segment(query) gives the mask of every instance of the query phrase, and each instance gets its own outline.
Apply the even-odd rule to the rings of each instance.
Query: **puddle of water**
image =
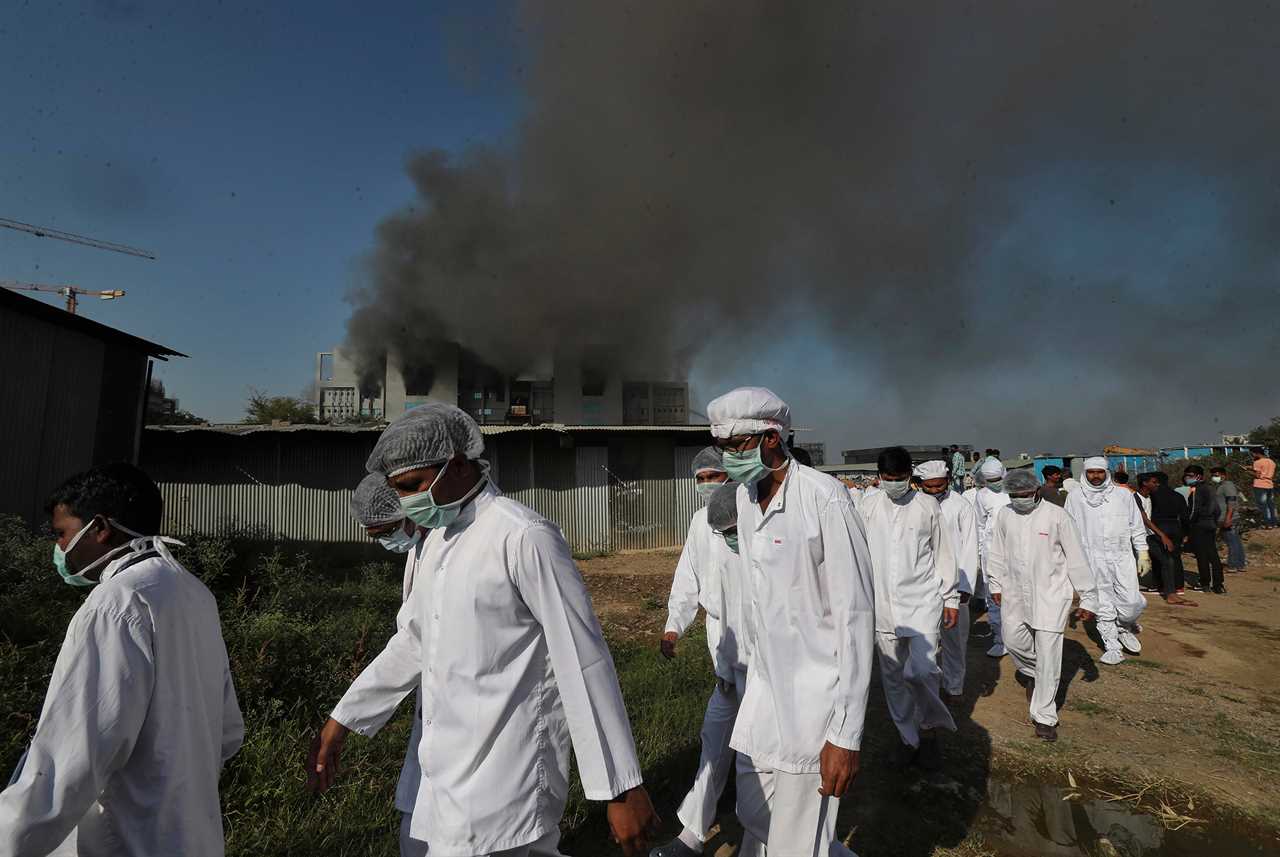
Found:
[[[990,781],[987,797],[976,823],[988,845],[995,848],[1002,857],[1096,857],[1113,854],[1123,857],[1245,857],[1278,853],[1280,844],[1211,824],[1172,830],[1166,829],[1157,818],[1121,803],[1082,798],[1063,800],[1071,791],[1054,786],[1025,783],[1012,784]]]

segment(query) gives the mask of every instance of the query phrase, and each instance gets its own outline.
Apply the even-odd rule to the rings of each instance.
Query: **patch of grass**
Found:
[[[1202,686],[1182,686],[1181,689],[1185,692],[1194,696],[1205,697],[1209,696],[1207,692]]]
[[[616,552],[608,548],[597,548],[595,549],[580,550],[575,549],[572,554],[575,561],[584,561],[611,556]]]
[[[1280,575],[1263,575],[1261,579],[1265,581],[1274,582],[1280,582]]]
[[[1073,700],[1068,707],[1071,710],[1078,711],[1088,716],[1094,716],[1111,713],[1112,709],[1109,707],[1091,700]]]
[[[666,607],[665,601],[651,593],[645,595],[642,600],[642,605],[645,609],[654,610],[659,610]]]
[[[1168,672],[1169,668],[1163,663],[1157,660],[1138,658],[1127,658],[1124,663],[1127,665],[1133,665],[1139,668]]]
[[[1214,717],[1209,733],[1215,743],[1214,752],[1260,773],[1273,776],[1280,767],[1280,743],[1258,730],[1244,728],[1220,711]]]

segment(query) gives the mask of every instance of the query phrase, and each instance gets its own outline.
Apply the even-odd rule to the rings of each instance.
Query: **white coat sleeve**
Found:
[[[958,571],[954,541],[950,533],[950,528],[940,511],[931,510],[931,543],[934,547],[934,568],[939,580],[940,589],[945,608],[958,608],[960,596]],[[934,501],[926,500],[935,505]]]
[[[228,667],[224,677],[223,721],[223,731],[221,757],[223,764],[237,753],[243,744],[244,734],[244,724],[235,689],[231,672]]]
[[[110,776],[128,761],[144,722],[154,688],[154,658],[151,631],[147,623],[129,615],[84,608],[73,617],[57,661],[37,730],[17,780],[0,794],[0,855],[46,855],[64,841],[101,794]]]
[[[693,528],[701,519],[706,527],[705,521],[699,514],[692,522],[674,574],[668,604],[668,618],[664,631],[669,632],[673,631],[682,637],[696,616],[699,603],[700,585],[697,571],[700,567],[699,562],[708,559],[699,556],[696,545],[700,541],[694,536]]]
[[[373,659],[349,687],[330,716],[353,731],[369,737],[382,728],[405,697],[420,685],[422,669],[421,634],[415,589],[410,598],[403,603],[397,615],[397,630],[381,653]]]
[[[1058,538],[1064,557],[1064,569],[1074,589],[1080,596],[1080,608],[1097,613],[1098,604],[1095,574],[1085,555],[1082,544],[1074,523],[1068,519],[1061,522],[1058,533]]]
[[[828,501],[820,516],[825,581],[832,618],[840,645],[837,651],[837,671],[833,705],[826,740],[833,745],[852,750],[859,750],[863,734],[874,645],[875,620],[872,563],[862,519],[844,494],[840,493]]]
[[[1133,548],[1136,552],[1143,552],[1149,550],[1146,527],[1142,519],[1142,511],[1138,503],[1130,503],[1129,514],[1129,532]]]
[[[1003,582],[1008,579],[1008,566],[1009,560],[1006,539],[1006,527],[998,512],[987,549],[987,557],[984,569],[988,591],[992,594],[1001,594]]]
[[[956,558],[959,575],[959,588],[962,593],[973,594],[978,568],[978,555],[976,518],[972,507],[968,504],[959,504],[958,509],[957,520],[960,532]]]
[[[615,668],[584,582],[560,530],[545,520],[528,526],[517,535],[511,574],[524,602],[543,630],[554,677],[558,686],[585,795],[589,800],[606,801],[643,783],[632,734]]]

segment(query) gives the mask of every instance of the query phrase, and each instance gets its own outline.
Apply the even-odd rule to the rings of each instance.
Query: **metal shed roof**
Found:
[[[187,357],[187,355],[162,345],[132,335],[109,326],[4,288],[0,288],[0,305],[41,320],[72,329],[98,339],[117,342],[143,352],[154,358],[165,360],[169,357]]]

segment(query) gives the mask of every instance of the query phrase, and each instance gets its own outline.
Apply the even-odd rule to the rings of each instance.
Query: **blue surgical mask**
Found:
[[[84,576],[99,567],[107,564],[111,559],[125,550],[132,548],[131,544],[120,545],[104,554],[84,568],[77,572],[71,571],[67,563],[67,556],[74,549],[81,539],[98,521],[95,517],[73,537],[65,551],[56,542],[53,551],[53,564],[65,583],[78,587],[90,587],[99,583],[99,579]],[[123,526],[113,519],[107,519],[113,528],[137,539],[144,536]]]
[[[722,536],[726,544],[735,554],[739,553],[739,537],[737,533],[724,533]]]
[[[764,464],[761,457],[761,448],[758,446],[753,449],[737,452],[725,452],[722,459],[723,464],[730,479],[743,484],[753,484],[764,478],[770,471]]]
[[[438,504],[433,497],[433,489],[440,480],[452,461],[446,461],[427,490],[400,498],[401,507],[409,519],[427,529],[434,529],[447,527],[457,520],[465,503],[481,489],[489,477],[486,471],[481,478],[471,490],[459,500],[446,504]]]
[[[401,554],[409,552],[419,541],[421,536],[421,531],[415,528],[412,534],[405,533],[402,525],[391,533],[383,536],[378,537],[377,541],[387,550],[391,552]]]
[[[990,480],[985,483],[986,487],[992,491],[998,493],[1003,490],[1003,479],[998,480]]]

